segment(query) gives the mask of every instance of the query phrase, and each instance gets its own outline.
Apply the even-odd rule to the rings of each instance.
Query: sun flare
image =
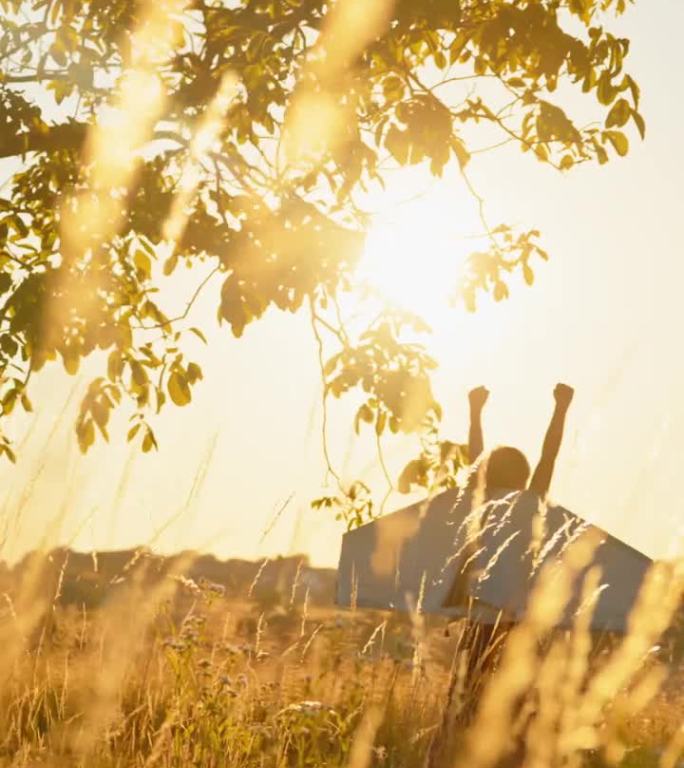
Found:
[[[433,325],[439,322],[450,309],[450,305],[473,243],[463,237],[475,230],[471,214],[467,217],[460,214],[461,207],[445,189],[437,188],[404,203],[392,206],[390,210],[377,216],[367,236],[365,250],[357,270],[357,278],[388,304],[417,314]]]

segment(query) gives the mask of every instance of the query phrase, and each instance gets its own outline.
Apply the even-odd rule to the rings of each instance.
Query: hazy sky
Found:
[[[645,143],[634,143],[629,157],[600,168],[585,167],[563,176],[509,147],[473,160],[471,176],[487,200],[489,220],[539,227],[552,260],[539,266],[534,287],[515,286],[510,300],[496,306],[487,301],[476,315],[444,308],[437,278],[433,303],[429,267],[421,274],[399,269],[405,280],[414,281],[421,306],[430,303],[436,332],[428,344],[440,362],[435,389],[445,408],[444,437],[467,439],[466,392],[472,386],[484,382],[492,392],[485,419],[486,443],[514,443],[536,462],[552,404],[552,387],[559,379],[575,385],[577,392],[552,491],[552,498],[653,556],[665,555],[682,544],[682,500],[678,485],[684,460],[680,436],[684,431],[684,364],[681,350],[684,274],[680,228],[684,212],[680,52],[675,37],[684,26],[684,4],[679,0],[642,0],[611,28],[633,40],[628,67],[642,85],[642,110],[649,126]],[[159,453],[143,457],[124,444],[125,418],[121,421],[110,445],[99,445],[86,457],[79,456],[71,428],[87,375],[72,380],[55,367],[36,378],[33,391],[37,417],[14,420],[15,435],[25,435],[17,467],[1,467],[9,535],[3,554],[7,558],[43,541],[71,542],[82,548],[116,548],[152,541],[165,552],[181,547],[205,548],[220,555],[252,557],[306,550],[317,563],[336,563],[342,529],[323,512],[308,511],[309,500],[320,492],[324,473],[321,451],[320,379],[308,319],[272,312],[236,342],[225,329],[211,331],[209,348],[196,352],[207,374],[190,407],[170,410],[158,425]],[[374,255],[392,241],[393,226],[401,226],[402,239],[426,254],[442,253],[451,225],[463,235],[474,227],[474,214],[454,171],[441,186],[431,187],[424,201],[401,207],[374,239]],[[353,439],[349,429],[353,403],[333,403],[331,434],[334,459],[348,480],[360,474],[383,491],[371,439]],[[416,441],[387,441],[388,463],[395,474],[417,449]],[[215,295],[208,294],[197,310],[197,318],[214,328]],[[398,193],[423,181],[411,174],[398,177]],[[293,494],[291,502],[272,526],[273,514]],[[188,274],[188,289],[196,285],[198,275]],[[403,498],[395,495],[389,507],[402,506]]]

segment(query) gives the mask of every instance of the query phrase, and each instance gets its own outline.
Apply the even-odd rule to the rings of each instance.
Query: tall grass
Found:
[[[571,631],[553,631],[573,582],[591,557],[591,547],[570,552],[561,571],[540,580],[525,620],[483,654],[473,655],[477,626],[466,621],[445,630],[416,611],[407,620],[353,611],[341,614],[296,600],[297,583],[283,591],[282,604],[266,611],[248,594],[229,600],[213,585],[197,585],[186,577],[190,560],[176,562],[176,578],[150,579],[144,557],[126,569],[104,605],[91,613],[60,604],[62,570],[56,573],[47,555],[36,554],[26,563],[20,585],[0,600],[0,766],[203,767],[368,766],[489,768],[507,763],[536,768],[590,764],[643,764],[674,768],[684,747],[684,708],[675,686],[680,674],[663,640],[680,606],[684,577],[681,565],[656,565],[648,578],[626,634],[599,649],[588,628],[596,577],[590,570],[584,584],[586,607]],[[115,234],[125,211],[108,190],[130,186],[137,154],[162,110],[165,95],[156,73],[157,62],[171,55],[174,43],[166,17],[185,2],[147,3],[148,14],[134,39],[139,50],[113,101],[115,120],[94,130],[87,141],[86,162],[92,166],[94,197],[77,199],[64,209],[62,237],[69,257]],[[387,19],[390,3],[347,1],[325,26],[321,39],[328,79],[335,79]],[[289,136],[291,160],[309,159],[335,140],[334,128],[341,118],[326,107],[325,98],[298,88]],[[195,192],[193,165],[217,136],[234,84],[229,78],[196,138],[177,204],[164,230],[172,241],[182,234],[185,211]]]
[[[581,614],[572,631],[553,632],[554,613],[560,610],[558,578],[541,582],[527,618],[491,651],[486,663],[469,658],[475,627],[464,621],[450,627],[422,615],[407,619],[358,611],[339,613],[332,607],[309,607],[288,584],[282,591],[282,605],[265,610],[247,597],[228,599],[216,585],[196,583],[181,575],[191,562],[176,561],[174,575],[151,580],[145,557],[128,570],[105,604],[94,611],[59,605],[60,569],[54,570],[50,588],[45,588],[46,557],[35,555],[15,593],[5,595],[0,630],[0,766],[407,766],[529,766],[632,765],[675,766],[684,743],[679,721],[684,712],[675,681],[682,678],[662,638],[680,602],[681,574],[675,566],[656,566],[645,586],[625,638],[615,638],[599,649],[589,633],[587,615]],[[565,567],[568,584],[582,563],[586,553]]]

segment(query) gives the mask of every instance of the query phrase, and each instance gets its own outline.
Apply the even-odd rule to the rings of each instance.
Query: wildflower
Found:
[[[278,715],[293,714],[301,714],[307,716],[312,716],[323,713],[334,713],[335,709],[319,701],[313,700],[305,700],[298,703],[294,703],[289,705],[282,710]]]
[[[182,575],[178,575],[171,577],[176,581],[186,590],[192,594],[198,595],[201,594],[201,589],[193,579],[186,577]]]
[[[182,639],[190,643],[190,644],[194,644],[199,638],[199,633],[193,628],[188,629],[184,628],[181,634]]]
[[[217,685],[221,690],[220,691],[222,694],[231,698],[235,698],[238,696],[238,692],[234,688],[232,684],[232,680],[229,676],[225,675],[221,675],[215,681]]]
[[[181,653],[185,651],[188,647],[186,643],[182,639],[176,638],[166,638],[163,642],[163,646],[171,650]]]
[[[199,581],[200,589],[204,592],[214,596],[223,597],[225,594],[225,588],[223,585],[210,581],[205,578],[201,578]]]
[[[240,646],[235,644],[229,643],[224,643],[222,646],[222,650],[232,656],[236,656],[244,654],[244,646]]]

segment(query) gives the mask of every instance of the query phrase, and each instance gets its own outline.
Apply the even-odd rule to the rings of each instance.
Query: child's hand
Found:
[[[470,391],[468,396],[471,409],[481,411],[488,399],[489,395],[489,391],[484,386],[480,386]]]
[[[557,406],[567,410],[571,403],[574,395],[574,389],[568,385],[560,383],[555,387],[554,396]]]

